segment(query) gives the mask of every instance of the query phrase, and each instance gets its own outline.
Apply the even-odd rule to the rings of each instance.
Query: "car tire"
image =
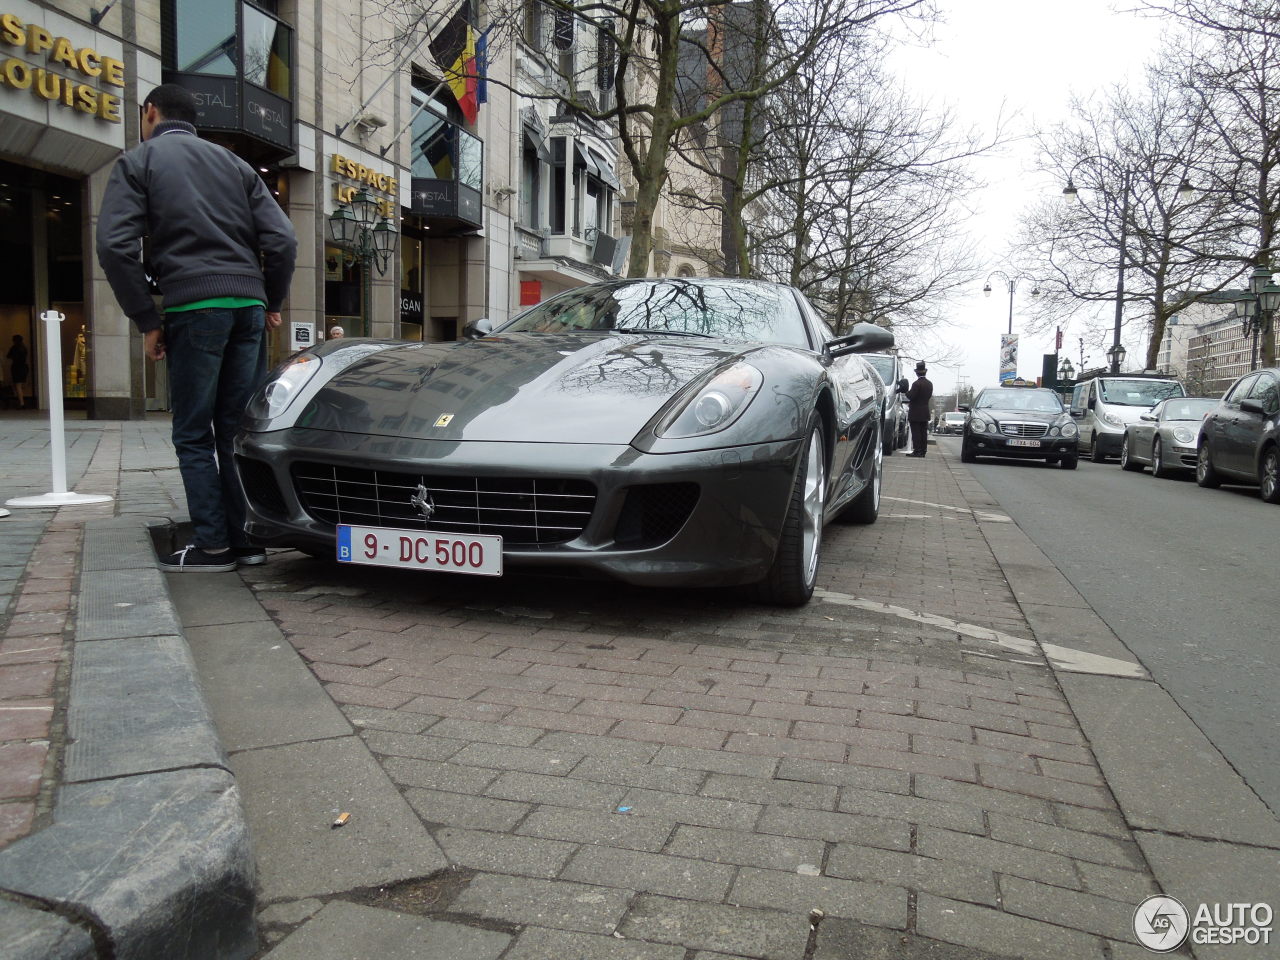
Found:
[[[1078,455],[1071,455],[1069,456],[1064,456],[1059,462],[1060,469],[1073,470],[1077,469],[1078,463]]]
[[[964,463],[972,463],[976,462],[976,456],[970,444],[962,441],[961,452],[961,461]]]
[[[876,522],[881,499],[882,463],[873,459],[871,476],[863,491],[841,511],[841,520],[857,524],[870,524]]]
[[[1196,471],[1196,483],[1203,488],[1218,488],[1222,482],[1220,476],[1213,465],[1211,451],[1208,443],[1202,443],[1198,451]]]
[[[757,596],[765,602],[782,606],[801,606],[809,600],[816,584],[816,572],[820,559],[826,491],[826,470],[825,449],[821,421],[815,416],[811,421],[808,440],[802,449],[800,463],[784,520],[778,546],[772,566],[764,579],[757,584]]]
[[[1168,478],[1171,474],[1171,472],[1164,462],[1162,441],[1158,435],[1153,441],[1151,457],[1152,473],[1152,478]]]
[[[1263,501],[1273,504],[1280,504],[1280,448],[1273,444],[1263,452],[1259,470],[1260,494]]]
[[[1130,435],[1126,432],[1123,437],[1119,462],[1122,470],[1133,472],[1141,472],[1143,466],[1138,463],[1132,458],[1131,453]]]
[[[1091,437],[1089,449],[1089,458],[1092,463],[1101,463],[1105,462],[1105,456],[1097,442],[1096,434]]]

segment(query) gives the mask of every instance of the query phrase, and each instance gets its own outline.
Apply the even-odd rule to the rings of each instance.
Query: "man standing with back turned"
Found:
[[[266,561],[265,550],[249,547],[243,530],[244,508],[232,461],[233,438],[242,411],[265,373],[266,329],[277,327],[294,268],[297,243],[291,223],[254,169],[224,148],[200,139],[195,131],[196,105],[191,93],[177,84],[162,84],[144,100],[141,124],[142,143],[125,154],[111,172],[97,226],[98,259],[123,310],[144,335],[146,354],[154,360],[168,357],[173,415],[172,434],[194,529],[194,543],[160,561],[163,569],[187,572],[217,572]],[[163,295],[163,318],[154,306],[142,260],[142,237],[149,237],[151,266]]]
[[[907,456],[925,457],[927,448],[927,428],[930,417],[930,403],[933,391],[932,383],[926,378],[927,368],[924,361],[919,361],[915,368],[917,379],[911,386],[907,393],[908,405],[908,421],[911,434],[912,450]]]

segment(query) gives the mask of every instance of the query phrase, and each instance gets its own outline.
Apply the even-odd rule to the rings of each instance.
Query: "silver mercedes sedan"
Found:
[[[1198,432],[1205,415],[1217,405],[1218,399],[1194,397],[1175,397],[1158,402],[1136,422],[1127,426],[1122,442],[1119,465],[1125,470],[1140,471],[1149,463],[1154,477],[1168,477],[1176,473],[1195,469],[1196,464]]]

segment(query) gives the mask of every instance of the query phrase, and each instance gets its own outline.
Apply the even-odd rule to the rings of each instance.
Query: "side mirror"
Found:
[[[957,408],[959,412],[969,413],[971,408],[969,404],[958,404]]]
[[[1082,410],[1072,409],[1070,412],[1070,416],[1074,419],[1083,419],[1084,413]]]
[[[894,335],[889,331],[876,325],[864,322],[855,324],[850,334],[827,341],[824,345],[825,350],[832,359],[855,353],[878,352],[887,351],[894,346]]]
[[[466,324],[463,333],[464,338],[472,340],[479,339],[489,335],[493,329],[493,324],[491,320],[487,318],[480,318]]]
[[[1158,420],[1157,416],[1149,412],[1145,412],[1140,415],[1140,419],[1143,421],[1153,422]]]
[[[1253,398],[1245,398],[1240,401],[1240,410],[1261,415],[1265,415],[1265,408],[1260,400]]]
[[[896,392],[905,393],[909,392],[909,385],[908,381],[905,377],[898,380],[896,386]]]

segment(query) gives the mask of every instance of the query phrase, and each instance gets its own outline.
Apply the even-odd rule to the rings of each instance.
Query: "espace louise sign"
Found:
[[[123,89],[125,85],[124,65],[120,60],[102,55],[90,47],[77,48],[65,37],[55,36],[43,26],[26,23],[13,13],[0,14],[0,42],[35,56],[43,55],[49,67],[41,67],[21,58],[7,57],[0,64],[0,87],[16,91],[27,90],[38,97],[112,123],[121,123],[121,96],[99,88],[95,83]]]

